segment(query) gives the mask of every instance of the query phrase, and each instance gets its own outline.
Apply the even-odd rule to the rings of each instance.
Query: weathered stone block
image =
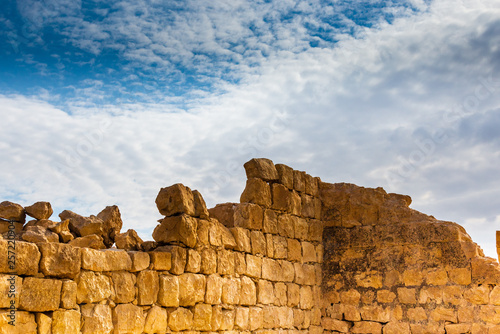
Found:
[[[197,240],[197,219],[185,214],[177,216],[172,216],[164,218],[154,230],[152,235],[154,240],[160,243],[181,243],[191,248],[195,247]]]
[[[97,303],[107,299],[112,295],[112,287],[110,278],[104,275],[99,273],[95,273],[91,271],[81,271],[76,280],[77,284],[77,304],[90,303]]]
[[[410,325],[407,323],[403,322],[399,322],[393,321],[395,322],[390,322],[384,326],[383,330],[383,334],[410,334]]]
[[[81,315],[79,311],[73,310],[58,310],[52,313],[52,323],[51,334],[79,334],[81,325]]]
[[[440,287],[429,287],[427,288],[422,288],[420,292],[419,299],[420,300],[418,300],[420,304],[431,303],[436,302],[434,303],[441,304],[443,300],[443,289]]]
[[[104,243],[107,247],[111,247],[115,242],[115,237],[119,234],[123,224],[118,206],[114,205],[112,206],[108,206],[99,213],[96,217],[103,221],[103,237]],[[142,240],[135,233],[136,240],[142,242]],[[133,231],[132,229],[128,231]]]
[[[222,293],[221,299],[224,304],[234,305],[239,304],[240,299],[241,283],[239,278],[224,278],[223,280]]]
[[[51,334],[52,332],[52,328],[51,330],[52,324],[52,318],[44,313],[36,313],[35,316],[36,321],[37,325],[37,329],[39,334]]]
[[[466,303],[463,297],[463,287],[459,286],[445,286],[443,290],[443,301],[444,303],[448,303],[454,305],[458,305]]]
[[[274,284],[274,293],[275,299],[274,304],[277,306],[287,306],[287,288],[286,284],[281,282],[278,282]]]
[[[322,327],[326,330],[328,330],[343,333],[348,333],[350,328],[350,323],[345,321],[328,318],[323,318],[322,321]]]
[[[287,214],[282,214],[278,216],[278,234],[285,237],[290,238],[294,238],[294,232],[295,222],[298,218],[298,217]]]
[[[302,253],[300,240],[299,241],[295,239],[287,239],[287,257],[288,261],[297,262],[301,260]]]
[[[217,251],[217,272],[222,275],[233,275],[235,272],[235,263],[234,254],[231,250],[221,250]]]
[[[245,307],[238,307],[237,309],[236,307],[235,318],[235,329],[241,331],[247,331],[249,328],[249,308]]]
[[[13,255],[12,242],[9,244],[8,240],[0,240],[0,258],[0,273],[6,273],[8,274],[14,272],[18,275],[34,276],[38,272],[40,257],[40,253],[36,245],[26,242],[16,241],[15,250],[15,262],[13,262]],[[10,258],[11,262],[8,262]]]
[[[104,222],[99,218],[95,216],[85,217],[75,213],[69,210],[66,210],[59,214],[61,221],[69,219],[69,227],[72,233],[73,233],[80,237],[83,237],[94,234],[103,237],[104,233]]]
[[[137,251],[142,249],[142,245],[143,241],[139,236],[135,230],[130,229],[123,233],[118,233],[114,236],[114,240],[118,249],[123,249],[129,251]]]
[[[82,269],[96,271],[111,271],[130,270],[132,266],[132,262],[129,256],[126,251],[122,250],[114,250],[110,249],[106,250],[97,250],[86,248],[81,248],[82,260]]]
[[[317,262],[316,250],[315,246],[311,243],[306,241],[301,243],[302,249],[302,261],[305,262]]]
[[[67,243],[70,245],[76,247],[84,248],[101,249],[105,249],[106,247],[103,242],[103,238],[99,235],[95,234],[90,234],[92,235],[87,235],[83,237],[79,237],[71,240]]]
[[[257,300],[259,304],[273,304],[275,299],[274,292],[274,288],[273,283],[265,280],[259,280],[257,283]]]
[[[19,309],[31,312],[44,312],[57,310],[59,307],[61,295],[62,282],[54,279],[46,279],[30,277],[25,277],[23,281],[19,299]]]
[[[206,279],[204,275],[198,274],[187,273],[179,276],[179,306],[193,306],[197,303],[204,301],[205,297]]]
[[[153,270],[162,271],[166,271],[172,269],[172,253],[165,251],[154,251],[147,253],[149,257],[149,268]],[[182,264],[179,264],[178,258],[176,258],[176,264],[178,267],[182,267]],[[177,271],[181,269],[176,267]],[[140,268],[144,267],[141,264]]]
[[[136,295],[136,284],[137,280],[135,275],[128,272],[122,271],[120,272],[115,272],[111,273],[111,278],[113,283],[113,287],[115,292],[114,297],[114,302],[122,304],[131,303],[135,299]],[[142,288],[139,284],[139,290]],[[140,278],[142,273],[140,273],[139,276]],[[139,282],[140,284],[144,283]]]
[[[275,167],[278,173],[278,181],[289,189],[293,189],[293,169],[290,167],[283,164],[276,164]]]
[[[187,261],[187,251],[185,248],[177,246],[164,246],[157,248],[154,252],[150,252],[151,260],[153,264],[153,253],[158,252],[167,252],[171,254],[171,268],[169,269],[171,273],[176,275],[180,275],[184,273]],[[159,268],[155,270],[160,270]]]
[[[179,289],[180,289],[178,276],[162,275],[159,278],[159,285],[158,298],[157,300],[159,304],[165,307],[179,307]]]
[[[257,231],[253,230],[255,231],[251,231],[250,235],[251,243],[251,250],[253,255],[266,255],[267,253],[266,240],[264,235],[261,231]]]
[[[299,305],[300,301],[300,286],[296,284],[292,283],[286,283],[287,287],[287,306],[290,307],[296,307]]]
[[[193,194],[189,188],[181,184],[174,184],[174,185],[161,189],[155,201],[158,209],[161,214],[165,216],[172,216],[184,213],[191,216],[195,216],[195,210],[194,199]]]
[[[145,322],[145,316],[143,312],[142,308],[135,305],[129,304],[118,304],[113,310],[113,324],[115,333],[122,333],[139,334],[143,333]]]
[[[20,205],[12,202],[6,201],[4,201],[0,203],[0,217],[9,220],[17,222],[24,223],[25,221],[25,212],[24,208]]]
[[[272,243],[274,246],[274,253],[272,257],[276,259],[286,259],[288,255],[288,243],[286,238],[281,236],[275,235],[274,234]]]
[[[152,270],[146,270],[140,272],[137,277],[137,284],[138,290],[137,301],[138,305],[150,305],[154,304],[157,300],[159,289],[159,277],[157,272]]]
[[[108,334],[112,332],[113,328],[113,322],[112,311],[109,305],[99,304],[86,304],[81,306],[81,312],[83,325],[81,330],[83,334]]]
[[[187,257],[186,272],[197,273],[200,271],[201,267],[201,256],[199,252],[193,249],[188,249],[187,252]]]
[[[235,274],[240,275],[245,275],[247,271],[245,258],[245,254],[243,253],[238,252],[234,252],[235,266]]]
[[[197,304],[192,308],[193,318],[193,329],[199,331],[210,331],[212,328],[211,324],[212,318],[212,306],[205,304]]]
[[[435,309],[431,311],[430,316],[431,320],[436,321],[448,321],[454,323],[456,323],[458,319],[457,318],[457,314],[455,310],[455,309],[450,308],[446,308],[440,306],[435,308]]]
[[[472,272],[472,282],[479,284],[491,284],[500,285],[500,265],[496,259],[485,257],[476,257],[471,260]]]
[[[273,237],[275,237],[271,234],[265,234],[266,248],[266,256],[272,258],[274,258],[274,244]]]
[[[297,191],[293,190],[291,190],[291,198],[290,209],[290,213],[297,216],[301,216],[302,212],[302,200],[300,195]]]
[[[15,318],[15,327],[8,323],[14,320],[10,317],[12,316],[10,312],[5,310],[0,310],[0,333],[5,334],[37,334],[37,325],[35,321],[35,317],[32,313],[20,311],[16,311]]]
[[[169,328],[174,331],[179,331],[188,330],[192,329],[193,323],[193,313],[188,309],[180,307],[168,313],[168,320]]]
[[[469,288],[464,291],[464,298],[469,302],[473,304],[480,305],[485,305],[489,303],[489,299],[490,291],[489,287],[486,285],[481,285],[479,286],[475,285],[473,286],[469,286]]]
[[[416,291],[415,289],[407,288],[398,288],[397,290],[399,302],[405,304],[415,304],[416,302]]]
[[[323,221],[316,219],[310,219],[308,222],[308,240],[321,242],[323,239]]]
[[[361,297],[361,295],[357,290],[353,289],[350,290],[341,292],[340,297],[341,303],[343,304],[354,305],[358,305],[360,301]]]
[[[276,212],[277,211],[266,209],[264,212],[263,223],[263,227],[262,229],[264,233],[278,234],[278,216]]]
[[[246,254],[246,264],[247,270],[246,275],[255,278],[260,278],[262,274],[262,258],[258,257],[248,254]]]
[[[278,172],[274,164],[271,160],[263,158],[254,158],[244,164],[245,171],[248,179],[254,178],[258,178],[267,181],[278,181],[279,177]]]
[[[60,308],[67,309],[73,309],[77,308],[76,298],[77,294],[77,284],[75,281],[67,280],[62,281],[61,299]]]
[[[147,313],[145,320],[144,333],[149,334],[157,333],[158,334],[162,334],[166,333],[168,324],[167,319],[167,313],[166,309],[164,309],[158,306],[154,305]]]
[[[461,285],[470,285],[472,281],[471,269],[469,268],[453,268],[448,270],[448,275],[451,282]]]
[[[150,264],[150,255],[146,252],[132,251],[128,251],[130,252],[127,252],[131,260],[132,265],[131,266],[131,272],[137,272],[148,268]]]
[[[49,219],[53,212],[51,205],[49,202],[37,202],[32,205],[27,207],[25,207],[26,214],[38,220]]]
[[[254,331],[254,330],[258,330],[263,328],[263,312],[261,307],[250,307],[249,310],[249,330]]]
[[[213,274],[209,276],[208,276],[206,280],[206,286],[205,303],[214,305],[222,303],[221,302],[223,279],[217,274]]]
[[[41,251],[40,269],[44,275],[62,278],[68,278],[72,279],[76,277],[80,271],[81,263],[81,249],[64,244],[54,243],[43,243],[39,245],[40,253]]]
[[[55,243],[59,242],[59,237],[56,233],[52,232],[45,227],[37,226],[30,226],[26,228],[26,231],[20,237],[25,241],[33,243]]]
[[[205,202],[201,194],[198,190],[193,190],[192,192],[194,201],[195,217],[198,217],[202,219],[208,219],[209,217],[209,213]]]
[[[217,254],[216,250],[209,248],[207,248],[202,250],[201,255],[201,270],[200,268],[201,273],[209,275],[217,272]]]
[[[271,259],[267,258],[263,258],[262,261],[262,278],[267,280],[274,281],[280,281],[282,276],[282,272],[281,267],[278,261]]]
[[[307,286],[302,286],[300,289],[300,298],[299,307],[302,309],[310,309],[314,306],[314,302],[313,295],[311,287]]]
[[[396,297],[396,294],[393,292],[389,290],[378,290],[377,293],[377,301],[380,303],[392,303]]]
[[[391,317],[390,309],[379,306],[369,305],[371,306],[365,306],[361,307],[360,312],[360,313],[362,320],[367,321],[374,321],[378,322],[385,323],[389,322]]]
[[[280,281],[287,282],[293,282],[295,278],[295,271],[294,264],[291,262],[284,260],[278,260],[278,262],[281,268],[281,277]]]
[[[235,250],[248,253],[251,251],[250,236],[250,231],[246,229],[239,227],[232,227],[234,228],[230,228],[230,230],[234,237],[236,244]]]
[[[245,188],[240,198],[240,203],[252,203],[264,206],[265,207],[270,207],[272,202],[271,197],[271,189],[268,183],[258,178],[252,178],[247,180]]]
[[[242,276],[241,279],[241,291],[239,299],[239,304],[244,305],[250,306],[251,305],[255,305],[257,300],[257,293],[256,286],[253,280],[246,276]]]
[[[272,209],[285,212],[292,213],[292,194],[290,190],[283,185],[278,183],[274,183],[271,185],[272,201]]]

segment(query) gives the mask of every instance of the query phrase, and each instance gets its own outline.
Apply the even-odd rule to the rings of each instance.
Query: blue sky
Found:
[[[3,125],[0,134],[0,198],[28,205],[40,200],[51,201],[57,214],[66,208],[85,215],[96,214],[107,205],[118,204],[127,228],[134,228],[148,240],[159,216],[153,201],[160,188],[179,182],[200,191],[210,206],[227,201],[237,202],[246,180],[242,164],[253,157],[267,157],[322,178],[326,182],[349,182],[411,195],[413,208],[463,225],[489,256],[496,256],[494,233],[500,226],[500,4],[494,0],[323,1],[240,1],[234,0],[128,1],[8,0],[0,14],[0,116]]]

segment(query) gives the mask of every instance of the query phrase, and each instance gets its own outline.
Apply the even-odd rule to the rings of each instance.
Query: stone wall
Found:
[[[348,184],[329,184],[302,172],[266,159],[253,159],[244,165],[248,179],[239,203],[225,203],[208,210],[200,193],[179,183],[162,189],[155,200],[158,210],[163,217],[152,233],[154,241],[142,241],[133,229],[121,234],[122,221],[117,206],[107,207],[96,216],[84,217],[67,210],[59,214],[60,222],[51,221],[52,209],[48,202],[39,202],[27,207],[8,202],[0,203],[0,323],[0,333],[166,333],[183,332],[191,334],[204,332],[274,334],[367,333],[500,333],[500,269],[497,260],[486,258],[460,225],[440,221],[409,208],[411,197],[386,193],[382,188],[370,189]],[[26,223],[26,214],[35,219]]]

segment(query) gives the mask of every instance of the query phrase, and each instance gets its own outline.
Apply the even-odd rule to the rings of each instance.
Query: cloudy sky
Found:
[[[66,208],[84,215],[96,214],[106,206],[116,204],[121,208],[125,229],[134,228],[148,241],[159,215],[153,202],[160,188],[179,182],[201,191],[209,206],[228,201],[237,202],[246,182],[242,164],[253,157],[265,157],[307,172],[328,182],[347,182],[412,195],[414,209],[462,224],[490,257],[496,257],[494,230],[500,229],[500,2],[496,0],[277,0],[195,0],[149,1],[8,0],[0,14],[0,197],[26,206],[40,200],[51,201],[56,215]]]

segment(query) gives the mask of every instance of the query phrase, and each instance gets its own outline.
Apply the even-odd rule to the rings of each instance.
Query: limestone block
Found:
[[[266,209],[264,212],[263,223],[263,227],[262,229],[264,233],[277,234],[278,232],[278,216],[275,210]]]
[[[222,306],[220,305],[216,305],[212,307],[212,318],[211,323],[212,331],[216,331],[221,329],[223,315],[222,314]]]
[[[111,271],[130,270],[132,266],[132,262],[129,256],[126,251],[122,250],[106,249],[108,250],[96,250],[88,248],[81,248],[82,260],[82,269],[96,271]]]
[[[293,189],[293,169],[285,165],[281,164],[276,164],[275,167],[277,171],[278,175],[278,182],[282,184],[289,189]]]
[[[217,274],[212,274],[206,278],[206,286],[205,303],[214,305],[216,304],[220,304],[221,302],[223,279]]]
[[[71,235],[71,232],[64,230],[58,233],[61,242],[65,243],[69,243],[70,241],[74,240],[74,237],[72,233]]]
[[[51,231],[44,227],[38,226],[30,226],[26,228],[26,232],[21,235],[22,240],[33,243],[47,243],[51,242],[55,243],[59,242],[59,236],[55,233]]]
[[[436,286],[442,285],[446,285],[448,281],[448,275],[445,269],[436,269],[434,270],[429,270],[426,275],[425,278],[425,282],[429,285],[438,285]]]
[[[217,272],[217,252],[213,249],[207,248],[202,250],[201,255],[201,273],[209,275]]]
[[[158,194],[155,202],[160,213],[165,216],[172,216],[185,213],[190,216],[195,216],[195,207],[193,194],[191,190],[187,187],[179,183],[165,188],[162,188]]]
[[[421,307],[416,307],[414,308],[408,308],[407,312],[407,316],[409,320],[414,321],[424,321],[428,320],[428,318],[425,309]]]
[[[389,308],[385,308],[381,306],[369,305],[371,306],[365,306],[361,307],[360,312],[360,313],[362,320],[367,321],[374,321],[384,323],[386,323],[390,321],[390,316],[391,316]]]
[[[275,299],[274,304],[277,306],[287,306],[287,288],[286,284],[281,282],[278,282],[274,284],[274,293]]]
[[[316,219],[310,219],[308,223],[308,240],[321,242],[323,239],[323,221]]]
[[[87,235],[83,237],[78,237],[74,239],[69,241],[68,244],[75,247],[85,248],[100,249],[106,249],[106,247],[103,242],[103,238],[100,235],[92,234],[91,235]]]
[[[0,236],[0,240],[4,238],[6,239],[9,238],[14,238],[18,236],[23,233],[24,233],[24,227],[28,225],[21,222],[13,221],[15,222],[9,222],[0,220]]]
[[[340,297],[342,305],[343,304],[354,305],[358,305],[360,301],[361,297],[361,295],[357,290],[353,289],[350,290],[341,292]]]
[[[262,258],[258,257],[248,254],[246,254],[246,264],[247,270],[246,275],[250,277],[256,278],[260,278],[262,274]]]
[[[351,333],[369,333],[378,334],[382,333],[382,326],[380,323],[367,321],[362,321],[364,322],[358,322],[354,323],[354,325],[351,329]]]
[[[287,306],[290,307],[296,307],[299,305],[300,301],[300,286],[294,283],[286,283],[287,289]]]
[[[295,239],[287,239],[287,257],[288,261],[297,262],[301,260],[302,254],[301,245],[300,241],[299,241]]]
[[[20,205],[12,202],[6,201],[4,201],[0,203],[0,218],[4,218],[5,219],[23,223],[25,222],[25,212],[24,208]]]
[[[390,322],[384,326],[383,330],[383,334],[410,334],[410,326],[408,323],[402,322],[397,322],[393,321],[395,322]]]
[[[277,320],[279,327],[289,329],[293,328],[293,319],[294,321],[293,315],[293,311],[291,308],[285,307],[277,307],[276,310],[277,316]]]
[[[222,320],[219,329],[225,331],[232,331],[234,327],[236,313],[234,309],[223,309],[222,312]]]
[[[58,310],[52,313],[51,332],[53,334],[79,334],[81,325],[81,315],[79,311],[73,310]]]
[[[244,305],[250,306],[251,305],[255,305],[257,300],[257,291],[256,286],[253,280],[246,276],[242,276],[241,279],[241,287],[239,299],[239,304]],[[285,296],[286,298],[286,293]]]
[[[259,178],[252,178],[247,180],[245,188],[240,198],[240,203],[252,203],[264,206],[265,207],[270,207],[272,202],[271,199],[271,189],[268,183]]]
[[[61,295],[62,282],[58,280],[29,277],[24,277],[19,299],[19,309],[34,312],[44,312],[57,310],[59,307]]]
[[[319,218],[317,213],[316,212],[317,206],[316,208],[315,198],[311,196],[306,194],[302,194],[301,197],[301,207],[302,211],[301,212],[301,216],[308,218]]]
[[[161,220],[159,225],[153,230],[153,238],[156,242],[168,244],[171,243],[181,243],[192,248],[196,246],[197,238],[197,226],[198,220],[186,214],[176,216],[170,216]]]
[[[0,334],[37,334],[37,325],[35,321],[35,317],[32,313],[20,311],[16,311],[14,315],[6,310],[0,310]],[[14,326],[8,322],[15,321]]]
[[[135,230],[131,229],[130,229],[123,233],[118,233],[114,236],[114,240],[118,249],[123,249],[129,251],[140,251],[142,247],[141,246],[143,242],[143,241],[139,236]]]
[[[201,267],[201,256],[199,252],[193,249],[188,249],[187,252],[187,257],[186,272],[197,273],[200,271]]]
[[[285,237],[290,238],[294,238],[294,234],[295,222],[298,218],[298,217],[287,214],[282,214],[278,216],[278,234]]]
[[[283,274],[282,269],[279,262],[276,260],[271,259],[267,258],[263,258],[262,263],[262,278],[265,279],[273,281],[282,281]]]
[[[145,254],[148,254],[148,265],[150,269],[160,271],[166,271],[172,269],[172,253],[164,251],[152,251]],[[179,261],[176,261],[176,269],[179,271],[183,264],[179,264]],[[142,264],[140,267],[141,269],[147,261],[144,257]],[[176,260],[180,260],[177,257]],[[146,268],[142,269],[143,270]]]
[[[447,286],[443,287],[443,302],[455,305],[465,304],[466,302],[463,297],[463,287],[454,285],[450,286]]]
[[[66,210],[59,214],[62,221],[69,219],[69,225],[70,231],[80,237],[82,237],[94,234],[103,237],[104,231],[104,224],[103,220],[95,216],[85,217],[68,210]]]
[[[154,304],[157,300],[159,289],[159,277],[157,272],[152,270],[145,270],[140,272],[137,276],[137,285],[138,289],[137,302],[138,305],[150,305]]]
[[[317,177],[313,177],[307,174],[306,173],[305,180],[305,192],[310,195],[318,197],[319,195],[319,185],[320,179]]]
[[[145,316],[141,307],[131,304],[118,304],[113,310],[113,319],[114,333],[122,333],[139,334],[143,333],[145,322]]]
[[[419,298],[419,302],[420,304],[431,303],[441,304],[443,300],[443,291],[442,287],[429,287],[427,288],[422,288],[420,292]],[[411,296],[408,297],[411,299]]]
[[[472,307],[462,307],[458,309],[458,322],[461,323],[470,323],[474,322],[475,319],[476,309]]]
[[[200,246],[209,246],[209,231],[211,224],[208,220],[208,218],[206,219],[198,219],[197,226],[198,226],[197,231],[197,245]]]
[[[69,280],[62,281],[61,299],[60,304],[60,308],[67,309],[73,309],[77,308],[76,298],[77,296],[77,284],[75,281]]]
[[[253,230],[255,231],[251,231],[250,235],[251,243],[251,251],[253,255],[266,255],[267,253],[266,240],[264,234],[260,231],[259,231]]]
[[[278,319],[278,308],[274,306],[264,306],[262,310],[263,310],[263,327],[266,329],[271,329],[279,326]]]
[[[206,279],[204,275],[198,274],[187,273],[179,276],[179,302],[180,306],[193,306],[197,303],[204,301],[205,297]]]
[[[81,320],[83,325],[81,330],[82,334],[110,334],[113,329],[113,320],[112,311],[109,305],[101,304],[85,304],[81,306],[81,313],[82,317]]]
[[[288,243],[286,238],[281,236],[276,235],[275,234],[273,238],[274,252],[274,256],[272,256],[276,259],[286,259],[288,255]]]
[[[235,272],[235,264],[234,253],[230,250],[223,250],[225,249],[217,251],[217,272],[222,275],[233,275]]]
[[[440,306],[435,308],[435,309],[431,311],[430,316],[431,320],[436,321],[448,321],[454,323],[458,322],[456,310],[451,308],[446,308]]]
[[[234,237],[230,230],[218,222],[217,221],[217,225],[219,229],[220,233],[222,246],[226,249],[231,249],[231,250],[235,249],[237,245]]]
[[[364,272],[355,275],[355,279],[358,286],[366,288],[373,288],[377,289],[382,287],[383,285],[383,278],[382,274],[376,271],[371,271],[369,272]]]
[[[81,271],[76,280],[77,284],[77,304],[90,303],[97,303],[107,299],[112,296],[112,288],[111,279],[103,274],[97,273],[90,271]]]
[[[130,272],[136,272],[147,269],[149,267],[150,263],[150,256],[147,252],[133,251],[129,251],[127,252],[131,260],[132,264]],[[165,253],[168,254],[170,253]]]
[[[248,316],[249,330],[254,331],[254,330],[258,330],[263,328],[264,319],[264,315],[261,307],[252,307],[254,306],[248,308]]]
[[[294,170],[293,173],[293,178],[294,184],[293,188],[297,191],[301,192],[305,192],[305,177],[306,173],[302,171]]]
[[[281,277],[280,281],[285,282],[293,282],[295,278],[295,268],[293,263],[285,260],[278,260],[278,262],[281,268]]]
[[[262,230],[263,222],[263,209],[259,205],[253,204],[239,204],[234,207],[234,227],[240,227],[245,228],[253,230]]]
[[[274,287],[272,283],[272,282],[260,279],[257,283],[257,300],[259,304],[263,304],[267,305],[269,304],[273,304],[275,300],[274,291]]]
[[[35,314],[35,318],[37,325],[37,329],[39,334],[51,334],[52,321],[51,317],[43,313],[37,313]]]
[[[38,246],[41,253],[40,268],[44,275],[62,278],[68,278],[72,279],[76,277],[80,271],[81,263],[81,249],[66,244],[52,243],[43,243]]]
[[[290,211],[290,213],[294,215],[299,216],[302,214],[302,200],[300,195],[297,191],[293,190],[290,191],[291,196]]]
[[[223,278],[222,294],[221,299],[224,304],[234,305],[239,304],[240,299],[241,287],[241,282],[239,278]]]
[[[111,247],[115,242],[115,237],[119,234],[123,224],[118,206],[114,205],[112,206],[108,206],[99,213],[96,217],[103,221],[103,235],[104,243],[107,247]],[[136,239],[141,240],[142,244],[142,240],[135,234]]]
[[[254,178],[258,178],[267,181],[278,181],[279,177],[278,172],[274,164],[271,160],[263,158],[254,158],[244,164],[245,171],[248,179]]]
[[[487,305],[485,306],[481,306],[480,308],[479,315],[479,319],[487,323],[498,324],[500,324],[500,307],[496,306],[493,306]]]
[[[217,219],[212,218],[210,221],[209,225],[208,234],[209,243],[212,247],[217,248],[223,247],[222,246],[222,231],[219,223]]]
[[[197,304],[192,308],[193,316],[193,329],[199,331],[211,331],[212,327],[211,325],[212,317],[212,306],[205,304]]]
[[[416,290],[411,288],[398,288],[397,290],[399,302],[403,304],[415,304],[416,302]]]
[[[471,260],[472,270],[472,282],[479,284],[491,284],[500,285],[500,265],[496,259],[485,257],[476,257]]]
[[[274,258],[274,243],[273,239],[274,239],[272,234],[265,234],[266,248],[266,256],[272,258]]]
[[[38,220],[49,219],[53,212],[51,205],[49,202],[37,202],[32,205],[27,207],[25,207],[26,214]]]
[[[495,305],[500,305],[500,286],[495,286],[492,290],[489,297],[490,299],[490,304]]]
[[[291,213],[292,211],[292,192],[287,188],[283,185],[278,183],[273,183],[271,186],[272,200],[272,204],[271,208],[275,210]]]
[[[489,299],[490,291],[489,287],[486,285],[473,285],[464,291],[464,298],[469,302],[473,304],[480,305],[485,305],[489,303]]]
[[[232,227],[234,228],[230,228],[230,230],[234,237],[236,243],[236,247],[235,248],[237,251],[249,253],[251,251],[250,236],[250,231],[246,229],[239,227]]]
[[[247,271],[246,265],[245,254],[243,253],[238,252],[234,252],[235,266],[235,273],[238,275],[245,275]]]
[[[345,321],[338,320],[329,318],[323,318],[322,321],[322,327],[326,330],[328,330],[343,333],[348,333],[350,328],[350,323]]]
[[[312,243],[306,241],[301,243],[302,249],[302,261],[305,262],[317,262],[316,252],[316,248],[315,247]]]
[[[305,311],[300,309],[293,309],[293,326],[299,329],[304,329],[309,327],[304,326],[305,315]],[[325,319],[325,320],[330,320],[332,319],[326,318]],[[325,322],[326,323],[328,321],[325,321]]]
[[[209,213],[205,202],[201,194],[198,190],[194,190],[192,191],[194,202],[194,206],[195,212],[194,216],[196,217],[200,217],[202,219],[208,219],[209,217]]]
[[[179,307],[179,289],[180,289],[178,276],[164,275],[159,275],[159,285],[158,298],[157,300],[159,304],[165,307]]]
[[[316,280],[316,269],[314,265],[295,263],[294,262],[295,273],[294,282],[298,284],[313,285],[315,284]]]
[[[470,332],[472,325],[470,324],[448,324],[450,325],[445,325],[445,329],[447,334],[453,334],[470,333]]]
[[[469,268],[453,268],[448,270],[448,274],[450,281],[451,281],[456,284],[463,285],[467,285],[471,284],[472,280],[471,269]]]
[[[392,303],[396,297],[396,294],[393,292],[389,290],[378,290],[377,293],[377,301],[380,303]]]
[[[310,309],[314,306],[314,302],[313,295],[311,287],[307,286],[301,286],[300,291],[300,298],[299,307],[302,309]]]
[[[244,331],[249,330],[249,308],[245,307],[237,307],[235,311],[235,329],[240,331]]]
[[[445,334],[444,325],[445,324],[433,322],[429,322],[425,324],[410,324],[410,329],[411,333],[420,334],[432,333],[441,334]]]
[[[152,255],[156,252],[166,252],[171,254],[171,268],[169,269],[171,273],[176,275],[180,275],[184,273],[187,261],[187,252],[185,248],[177,246],[164,246],[162,247],[158,247],[154,252],[150,252],[151,261],[153,264],[153,259]],[[160,270],[162,269],[150,268],[156,270]],[[166,267],[169,265],[167,264],[164,266]]]
[[[168,320],[169,328],[173,331],[179,331],[188,330],[192,329],[193,323],[193,313],[187,308],[180,307],[168,313]]]
[[[166,333],[168,324],[167,319],[167,313],[166,309],[164,309],[158,306],[154,305],[154,306],[150,308],[146,315],[144,329],[144,333],[149,334],[157,333],[158,334],[162,334]]]
[[[423,270],[419,270],[415,269],[416,270],[405,270],[403,273],[403,283],[407,286],[419,286],[423,283],[424,275],[422,271]]]
[[[19,309],[19,299],[20,293],[22,289],[22,278],[16,275],[0,275],[0,309],[3,308],[7,309],[11,307],[13,301],[15,307]]]

